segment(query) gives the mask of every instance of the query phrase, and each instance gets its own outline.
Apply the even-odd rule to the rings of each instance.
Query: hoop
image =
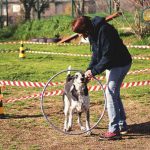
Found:
[[[100,86],[102,90],[104,98],[104,104],[102,113],[101,113],[99,118],[97,122],[88,130],[80,132],[81,133],[76,133],[66,132],[62,130],[53,124],[48,118],[48,117],[45,112],[44,109],[43,102],[44,104],[44,94],[46,90],[47,87],[52,80],[59,75],[65,72],[72,71],[82,72],[82,70],[71,69],[69,70],[70,69],[61,71],[50,78],[46,84],[40,96],[40,104],[42,113],[44,117],[49,124],[49,126],[50,124],[52,128],[62,133],[69,135],[80,135],[92,130],[93,129],[97,126],[102,119],[104,115],[106,108],[106,104],[107,100],[106,98],[105,91],[101,82],[95,77],[93,77],[98,83]]]

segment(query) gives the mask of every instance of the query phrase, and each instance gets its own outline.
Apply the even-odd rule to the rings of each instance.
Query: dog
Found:
[[[64,88],[63,98],[64,104],[64,113],[65,117],[64,124],[64,131],[66,132],[71,131],[72,127],[73,113],[76,111],[78,115],[78,123],[82,131],[87,131],[88,136],[89,135],[91,134],[91,131],[88,131],[90,128],[90,122],[89,118],[90,118],[89,108],[90,100],[88,92],[87,83],[88,82],[84,74],[80,72],[76,72],[75,75],[70,75],[70,71],[67,75],[66,82]],[[83,126],[81,120],[81,114],[84,112],[86,116],[86,127]]]

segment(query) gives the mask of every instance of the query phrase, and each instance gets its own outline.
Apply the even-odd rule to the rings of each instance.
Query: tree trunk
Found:
[[[31,19],[31,15],[30,12],[31,14],[31,9],[25,9],[25,21],[26,21]]]

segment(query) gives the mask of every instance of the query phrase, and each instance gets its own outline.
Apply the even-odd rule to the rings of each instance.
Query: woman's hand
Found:
[[[93,76],[91,70],[87,70],[84,74],[85,74],[85,76],[89,81]]]

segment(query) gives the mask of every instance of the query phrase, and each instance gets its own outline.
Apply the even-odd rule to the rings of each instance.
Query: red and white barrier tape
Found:
[[[66,53],[62,53],[50,52],[36,51],[26,51],[29,53],[42,54],[48,54],[55,55],[59,55],[63,56],[61,55],[66,56],[71,56],[84,57],[91,57],[91,55],[85,54],[78,54]],[[136,56],[131,57],[134,59],[150,60],[150,57],[144,57]]]
[[[121,88],[127,88],[132,87],[143,86],[150,85],[150,80],[146,81],[132,82],[126,83],[122,83]],[[34,98],[39,98],[40,96],[40,94],[32,94],[34,95],[20,97],[20,98],[11,99],[3,100],[4,103],[8,103],[22,100]],[[63,91],[64,90],[57,90],[55,91],[47,92],[46,91],[45,96],[55,96],[62,95]],[[98,91],[102,89],[101,86],[90,86],[92,87],[88,87],[88,89],[90,92],[93,91]],[[106,85],[102,86],[105,88],[106,88]]]
[[[146,49],[150,49],[150,46],[146,45],[127,45],[128,48],[135,48]]]
[[[0,81],[0,85],[9,86],[17,86],[21,87],[19,86],[24,87],[43,87],[47,84],[46,83],[40,82],[34,82],[20,81]],[[64,84],[64,82],[57,82],[55,83],[51,82],[50,81],[49,86],[53,86],[60,85]]]
[[[132,59],[145,60],[150,60],[150,57],[146,57],[138,56],[132,56]]]
[[[127,75],[135,74],[140,73],[142,73],[150,71],[150,68],[145,68],[147,69],[137,70],[128,72]],[[103,80],[107,77],[104,76],[100,76],[102,77],[97,77],[98,80]]]
[[[65,53],[61,53],[51,52],[37,51],[26,51],[29,53],[41,54],[45,54],[58,55],[69,56],[73,56],[86,57],[91,57],[91,55],[86,54],[88,55],[84,54],[77,54]]]
[[[8,86],[12,86],[27,87],[43,87],[47,84],[46,83],[40,82],[34,82],[20,81],[7,81],[1,80],[0,83],[0,85]],[[128,75],[131,74],[143,73],[144,72],[150,71],[150,68],[146,68],[146,69],[139,70],[131,71],[127,73]],[[53,83],[55,82],[51,82],[50,81],[49,86],[53,86],[62,85],[65,83],[63,82],[57,82]],[[100,76],[102,77],[97,77],[97,79],[102,80],[106,79],[105,78],[105,76]]]
[[[35,98],[39,98],[41,94],[32,94],[34,95],[23,96],[19,98],[10,99],[4,100],[3,101],[4,103],[8,103],[22,100],[30,99]],[[51,96],[55,96],[62,95],[63,94],[63,90],[55,90],[57,91],[46,92],[44,96],[48,96],[46,97]]]
[[[59,44],[55,43],[51,43],[37,42],[26,41],[22,41],[23,45],[24,44],[31,44],[46,45],[51,45],[58,46],[56,45],[69,46],[76,46],[80,45],[78,46],[83,45],[90,45],[88,44],[80,43],[82,44],[69,43],[61,43]],[[135,48],[146,49],[150,49],[150,46],[148,45],[127,45],[128,48]],[[0,44],[20,44],[21,42],[21,41],[17,42],[15,41],[11,41],[13,42],[0,42]]]
[[[142,73],[150,71],[150,68],[146,68],[146,69],[137,70],[133,71],[130,71],[126,74],[128,75],[133,74]]]
[[[39,51],[26,51],[27,53],[36,54],[46,54],[55,55],[68,56],[83,57],[91,57],[91,55],[87,54],[78,54],[64,53],[49,52]],[[150,60],[150,57],[138,56],[132,56],[133,59],[144,60]],[[4,50],[0,50],[0,53],[8,53],[15,52],[16,53],[17,52],[18,54],[18,51]]]

